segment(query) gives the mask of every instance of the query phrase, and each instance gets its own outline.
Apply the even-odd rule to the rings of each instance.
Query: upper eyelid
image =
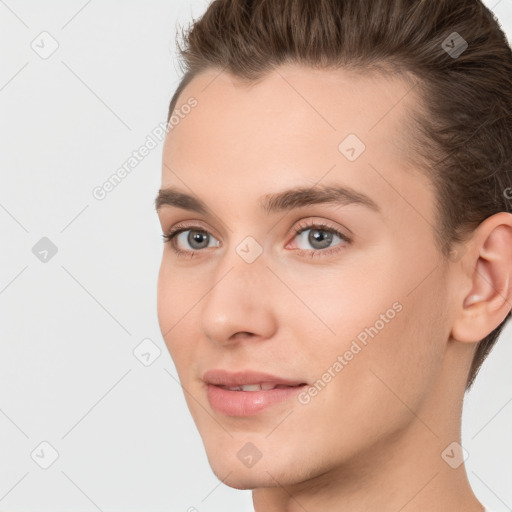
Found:
[[[178,223],[166,232],[171,233],[175,233],[179,231],[194,230],[207,232],[209,234],[213,234],[217,239],[217,236],[211,231],[216,231],[209,228],[203,227],[199,221],[191,221],[188,224],[186,220]]]
[[[314,228],[335,231],[339,232],[343,235],[343,230],[338,228],[334,226],[330,226],[327,221],[311,221],[301,221],[307,223],[302,225],[300,220],[292,230],[291,229],[291,234],[296,234],[298,230],[299,232]],[[183,226],[180,222],[167,231],[169,233],[174,234],[180,231],[192,230],[203,231],[216,236],[209,228],[206,228],[197,223],[200,221],[191,221],[191,224],[184,223]],[[351,233],[352,233],[348,228],[344,228]]]

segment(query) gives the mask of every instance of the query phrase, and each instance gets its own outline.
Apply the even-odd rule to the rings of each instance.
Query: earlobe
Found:
[[[462,304],[452,327],[451,337],[457,341],[473,343],[478,342],[485,337],[501,324],[511,309],[512,305],[512,214],[501,212],[490,217],[480,224],[472,238],[468,243],[471,247],[464,259],[473,258],[469,265],[472,271],[460,278],[465,280],[470,279],[471,288],[463,298]]]

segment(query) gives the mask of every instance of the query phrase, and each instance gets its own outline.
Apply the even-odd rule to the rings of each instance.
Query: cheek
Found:
[[[395,257],[381,260],[393,262],[387,267],[368,267],[364,272],[347,269],[330,276],[325,274],[315,281],[315,287],[307,289],[297,281],[295,285],[299,295],[307,298],[307,304],[329,328],[330,332],[311,314],[299,315],[291,313],[287,322],[294,322],[301,339],[319,340],[303,344],[310,361],[314,361],[314,379],[320,379],[328,371],[335,374],[333,389],[338,389],[343,394],[348,390],[358,389],[358,393],[344,397],[348,404],[354,396],[367,391],[380,399],[367,398],[378,407],[389,400],[394,400],[393,391],[414,403],[426,392],[441,368],[445,342],[449,333],[442,278],[438,271],[431,272],[435,265],[428,261],[422,270],[404,261],[400,264]],[[423,281],[417,276],[430,276]]]
[[[198,303],[204,293],[203,286],[199,280],[196,282],[194,278],[198,273],[184,272],[171,263],[164,253],[163,259],[159,270],[157,292],[157,313],[161,331],[165,338],[172,338],[175,331],[179,329],[182,320],[194,313],[194,308]]]
[[[205,286],[204,275],[200,275],[198,272],[182,271],[166,259],[164,254],[158,277],[157,296],[157,307],[158,321],[163,338],[180,378],[186,382],[190,376],[181,372],[193,370],[196,366],[197,361],[201,361],[201,355],[199,349],[202,334],[199,328],[198,316],[201,306],[200,301],[204,299],[209,287]]]
[[[168,274],[164,262],[162,261],[159,272],[157,287],[157,312],[160,329],[165,339],[165,334],[172,325],[170,316],[172,313],[173,307],[172,300],[172,296],[170,292],[170,286]]]
[[[449,330],[444,313],[445,309],[438,285],[433,277],[432,281],[411,293],[402,291],[385,296],[380,308],[371,308],[372,313],[354,338],[358,341],[362,337],[365,343],[359,343],[361,351],[357,356],[357,361],[346,374],[356,380],[365,392],[366,399],[373,404],[366,406],[380,411],[385,417],[388,413],[392,418],[394,410],[398,418],[401,412],[408,414],[402,403],[417,411],[424,398],[431,390],[442,368],[445,343]],[[393,302],[397,307],[392,315],[387,307]]]
[[[180,345],[173,341],[177,339],[176,335],[181,326],[181,322],[186,319],[186,313],[190,306],[186,307],[191,294],[191,290],[186,290],[174,274],[173,271],[164,259],[161,265],[158,278],[157,297],[157,310],[160,329],[165,342],[173,359],[177,355],[176,350]]]
[[[329,450],[336,445],[344,453],[349,454],[362,443],[369,444],[410,424],[416,418],[411,412],[419,413],[426,397],[435,383],[442,364],[444,328],[437,304],[434,300],[435,296],[424,292],[416,294],[384,294],[368,293],[367,300],[360,303],[347,301],[339,294],[338,303],[347,308],[339,313],[337,324],[332,317],[330,321],[338,335],[330,337],[323,336],[321,350],[310,348],[309,359],[314,367],[314,385],[318,390],[305,407],[303,421],[308,427],[311,438],[318,437]],[[330,424],[339,427],[326,429],[325,418],[328,413]]]

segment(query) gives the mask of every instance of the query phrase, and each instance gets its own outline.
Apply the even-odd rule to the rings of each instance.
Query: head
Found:
[[[164,233],[179,230],[165,245],[159,277],[158,320],[214,471],[222,477],[243,460],[246,449],[264,462],[228,478],[226,484],[242,488],[275,485],[272,475],[290,483],[355,460],[363,453],[373,453],[416,428],[414,413],[435,422],[435,412],[452,410],[470,387],[510,315],[511,193],[508,170],[512,169],[512,52],[493,14],[478,0],[370,0],[215,0],[187,32],[181,52],[186,71],[169,107],[170,129],[164,146],[162,188],[156,204]],[[214,368],[263,371],[305,384],[294,397],[252,415],[238,416],[218,412],[208,401],[204,372]],[[446,429],[456,436],[455,423]]]

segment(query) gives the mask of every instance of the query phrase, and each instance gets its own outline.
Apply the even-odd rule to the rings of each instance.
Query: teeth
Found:
[[[244,385],[240,387],[240,390],[245,391],[261,391],[262,389],[261,385],[259,384],[254,384],[252,385]]]
[[[256,384],[246,385],[235,387],[220,386],[224,389],[234,391],[250,391],[248,392],[257,391],[264,391],[274,389],[274,388],[279,389],[287,388],[293,386],[281,385],[276,385],[272,383],[262,383],[260,384]]]

